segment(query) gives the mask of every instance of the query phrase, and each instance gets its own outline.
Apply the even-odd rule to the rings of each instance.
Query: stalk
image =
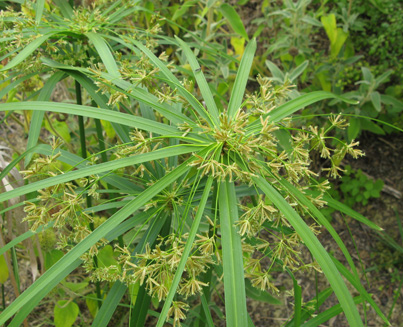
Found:
[[[85,137],[85,131],[84,120],[83,116],[78,116],[79,127],[79,131],[81,150],[82,155],[83,159],[87,158],[86,142]],[[75,80],[76,99],[77,105],[82,105],[82,98],[81,85]],[[100,301],[101,297],[101,290],[99,280],[95,284],[96,288],[96,292],[98,300],[97,302],[100,309],[102,302]],[[91,197],[86,194],[86,203],[88,208],[92,207],[92,202]],[[94,230],[94,226],[93,222],[89,222],[89,227],[92,232]],[[96,256],[94,256],[94,263],[97,268],[98,266],[98,261]]]

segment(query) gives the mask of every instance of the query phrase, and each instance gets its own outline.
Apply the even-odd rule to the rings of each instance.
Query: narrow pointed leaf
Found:
[[[239,35],[247,40],[249,40],[249,38],[246,31],[243,23],[240,17],[234,8],[230,5],[226,3],[223,3],[219,8],[224,17],[227,19],[230,25],[235,32]]]
[[[19,52],[17,56],[12,59],[6,66],[1,69],[0,70],[0,71],[4,71],[10,69],[14,67],[23,61],[31,54],[37,49],[47,40],[59,32],[52,32],[41,36],[37,38],[26,46],[24,49]]]
[[[225,300],[225,306],[227,326],[238,327],[243,327],[248,325],[248,317],[246,305],[246,298],[243,259],[243,255],[241,241],[241,237],[235,225],[238,220],[238,209],[234,184],[227,181],[220,183],[220,187],[218,192],[219,202],[222,248],[223,271]]]
[[[35,20],[36,24],[39,24],[41,20],[44,9],[45,4],[45,0],[37,0],[36,5],[36,15]]]
[[[72,171],[23,186],[4,193],[0,194],[0,202],[44,188],[63,183],[80,178],[101,173],[107,171],[109,171],[145,162],[178,155],[201,150],[200,147],[182,145],[178,146],[167,148],[157,150],[153,152],[141,154],[130,157],[107,162]]]
[[[357,104],[357,101],[338,96],[330,92],[322,91],[317,91],[302,95],[278,107],[268,114],[267,114],[262,118],[270,117],[270,122],[277,122],[284,118],[289,116],[297,111],[306,107],[307,106],[322,100],[329,99],[338,99],[347,103],[352,104]],[[261,123],[258,119],[249,125],[249,131],[255,131],[261,129]]]
[[[232,92],[231,93],[231,97],[228,108],[228,117],[233,118],[241,106],[250,72],[252,65],[256,49],[256,40],[252,39],[248,44],[244,51],[235,81]]]
[[[211,91],[209,86],[198,62],[196,57],[193,53],[188,45],[182,40],[177,37],[175,38],[179,43],[185,54],[191,67],[198,85],[199,85],[200,91],[206,104],[207,108],[211,115],[215,125],[218,126],[219,124],[219,113]]]
[[[183,133],[174,127],[147,119],[111,110],[101,110],[97,108],[79,105],[63,103],[40,101],[33,102],[4,103],[0,103],[0,111],[28,110],[49,111],[58,112],[94,118],[108,120],[108,121],[156,133],[161,135],[180,135]]]
[[[343,309],[350,326],[359,327],[363,327],[363,324],[352,297],[329,255],[304,221],[278,192],[265,180],[261,176],[253,179],[256,184],[270,199],[273,203],[285,216],[289,222],[294,228],[319,264],[333,289]]]
[[[152,53],[149,49],[139,42],[135,40],[132,40],[136,47],[146,54],[156,67],[158,67],[163,75],[170,81],[175,85],[180,85],[179,81],[166,66],[163,62]],[[211,124],[212,122],[210,117],[208,113],[205,109],[195,97],[189,92],[185,88],[181,87],[182,88],[177,88],[178,92],[184,97],[198,114]]]
[[[93,44],[95,47],[98,53],[108,72],[115,78],[121,78],[121,76],[116,62],[105,39],[98,34],[96,33],[90,32],[85,34]]]

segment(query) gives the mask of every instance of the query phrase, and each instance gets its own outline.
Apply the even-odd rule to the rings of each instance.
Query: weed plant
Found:
[[[277,302],[278,284],[271,274],[275,269],[288,272],[294,283],[294,313],[287,325],[301,326],[304,322],[316,326],[343,311],[351,327],[364,326],[356,303],[369,303],[387,324],[386,318],[363,287],[350,254],[331,225],[318,209],[327,203],[377,230],[376,225],[326,195],[329,181],[316,181],[317,173],[311,170],[311,153],[317,151],[329,164],[323,169],[334,178],[341,173],[340,162],[347,154],[356,158],[362,155],[355,141],[347,142],[332,137],[333,131],[347,126],[341,116],[331,116],[325,126],[297,127],[291,118],[295,112],[318,101],[334,98],[348,102],[352,101],[324,91],[311,92],[288,100],[288,87],[274,88],[267,78],[258,76],[259,89],[254,93],[245,92],[256,49],[256,40],[250,40],[243,53],[231,91],[220,97],[213,93],[193,49],[183,40],[162,35],[156,18],[145,31],[132,24],[146,9],[132,1],[102,2],[94,6],[71,7],[68,2],[56,1],[58,7],[44,1],[23,4],[20,11],[2,11],[4,78],[0,98],[7,95],[9,101],[0,104],[0,111],[11,113],[32,111],[27,150],[1,172],[0,181],[24,158],[25,185],[0,194],[1,202],[17,199],[33,229],[1,247],[1,255],[25,239],[39,233],[48,247],[56,246],[64,255],[0,313],[0,323],[18,327],[46,295],[80,266],[95,285],[95,307],[86,302],[94,318],[91,326],[107,326],[119,305],[128,305],[125,318],[131,326],[144,326],[148,313],[158,319],[156,326],[162,327],[166,321],[175,326],[214,326],[210,308],[222,311],[213,301],[217,285],[223,281],[225,300],[225,318],[227,326],[253,326],[247,311],[246,296]],[[63,140],[55,138],[50,145],[38,144],[44,113],[48,111],[70,115],[69,120],[78,120],[78,130],[72,131],[80,148],[63,146]],[[302,302],[301,289],[293,272],[310,269],[323,272],[331,286],[307,304]],[[324,249],[316,236],[322,228],[326,229],[337,243],[349,265],[350,271]],[[61,299],[55,307],[55,322],[67,315],[77,316],[78,286],[69,298]],[[49,101],[52,91],[61,80],[74,96],[64,102]],[[176,58],[160,51],[161,39],[188,61],[188,70],[169,61]],[[341,304],[316,315],[315,308],[334,292]],[[85,139],[90,125],[95,131],[97,145]],[[360,295],[353,298],[342,277],[343,275]],[[303,246],[311,252],[313,260],[307,263],[302,254]],[[35,87],[28,90],[23,88],[25,81],[34,81]],[[14,210],[12,206],[4,205],[2,213]],[[158,309],[150,311],[151,301]]]

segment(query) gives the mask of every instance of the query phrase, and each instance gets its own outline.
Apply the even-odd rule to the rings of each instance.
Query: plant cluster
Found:
[[[388,321],[362,285],[350,255],[340,238],[319,209],[325,206],[329,181],[318,174],[337,179],[342,174],[341,161],[348,155],[357,158],[363,154],[353,136],[347,141],[336,136],[349,127],[342,115],[329,115],[327,122],[319,126],[292,119],[297,111],[326,99],[352,104],[356,103],[354,93],[344,97],[325,91],[298,93],[292,86],[307,70],[310,41],[298,27],[299,18],[311,27],[321,28],[320,20],[307,12],[310,1],[284,1],[285,8],[268,16],[281,17],[290,36],[278,57],[290,73],[282,73],[273,61],[264,61],[273,76],[255,75],[253,67],[264,72],[255,59],[256,39],[249,39],[242,22],[232,6],[216,2],[188,3],[180,13],[198,13],[197,19],[203,22],[201,30],[193,32],[175,23],[184,21],[189,29],[192,21],[176,15],[170,18],[151,14],[152,2],[120,0],[76,5],[60,1],[31,1],[0,11],[4,46],[1,51],[4,78],[0,98],[7,96],[0,109],[16,120],[16,112],[24,113],[28,134],[27,150],[1,171],[0,180],[23,159],[26,168],[22,169],[26,184],[0,194],[0,201],[17,198],[32,229],[20,238],[40,235],[37,250],[45,252],[44,274],[0,313],[0,324],[20,325],[40,301],[58,285],[61,289],[54,301],[54,322],[58,327],[66,314],[69,327],[74,324],[81,310],[77,303],[85,299],[95,326],[106,326],[120,303],[129,306],[125,317],[131,326],[144,326],[151,302],[157,310],[150,310],[158,319],[157,326],[161,327],[167,322],[175,326],[214,325],[209,306],[218,284],[224,283],[225,313],[227,326],[246,326],[248,322],[246,295],[276,302],[279,285],[272,275],[274,270],[287,271],[294,281],[295,312],[290,323],[327,320],[335,311],[325,311],[316,317],[310,308],[302,318],[301,290],[294,275],[298,270],[315,269],[326,276],[351,326],[364,326],[352,296],[343,280],[343,274],[384,321]],[[332,15],[321,19],[331,43],[330,55],[336,63],[346,38]],[[351,269],[347,270],[325,250],[316,237],[322,228],[328,231],[342,251]],[[377,109],[376,87],[384,77],[370,85],[364,102],[371,102]],[[42,122],[55,137],[50,145],[40,143]],[[81,283],[63,280],[81,265]],[[57,102],[49,100],[56,87],[64,88],[66,96]],[[312,164],[315,151],[324,162],[323,169],[315,171]],[[67,122],[54,122],[46,111],[64,114]],[[347,212],[375,230],[381,228],[351,211]],[[257,88],[251,91],[247,87],[251,70]],[[9,240],[2,253],[15,247],[19,241]],[[174,3],[167,3],[162,14],[179,7]],[[169,36],[172,31],[181,31],[184,39]],[[303,253],[305,247],[312,253],[309,263]],[[4,213],[13,210],[14,206],[3,206]],[[67,127],[63,134],[57,126]],[[214,51],[215,42],[223,42]],[[228,30],[243,38],[234,37]]]
[[[378,179],[379,180],[374,181],[367,177],[360,169],[356,171],[352,170],[351,166],[346,166],[345,169],[344,175],[341,179],[340,189],[343,193],[344,197],[344,201],[348,206],[353,207],[355,203],[360,203],[365,206],[367,205],[370,198],[379,198],[382,189],[384,184],[382,180]]]

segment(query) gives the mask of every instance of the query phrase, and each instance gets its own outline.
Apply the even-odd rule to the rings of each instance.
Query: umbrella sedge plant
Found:
[[[329,164],[325,169],[331,177],[339,177],[341,160],[347,155],[355,157],[362,155],[356,143],[334,139],[332,131],[347,127],[341,116],[332,116],[325,127],[299,127],[292,122],[293,113],[318,101],[331,98],[350,101],[327,92],[312,92],[287,101],[287,86],[275,89],[266,78],[258,76],[259,90],[252,94],[245,92],[256,49],[256,40],[250,40],[241,59],[228,102],[220,103],[214,95],[193,51],[186,42],[178,38],[164,40],[183,53],[191,69],[185,78],[163,52],[156,56],[158,24],[147,31],[136,31],[136,38],[122,27],[122,36],[109,31],[120,21],[141,8],[133,6],[131,12],[115,4],[97,11],[73,10],[65,1],[59,12],[46,9],[44,1],[38,1],[29,19],[39,35],[32,39],[32,29],[23,27],[17,18],[7,31],[11,36],[17,28],[20,36],[31,40],[13,44],[5,56],[9,62],[2,70],[11,86],[1,91],[3,96],[32,75],[49,77],[30,101],[0,103],[0,111],[9,112],[33,110],[27,150],[1,172],[1,179],[24,158],[26,185],[0,194],[0,202],[29,195],[30,200],[22,203],[32,230],[1,248],[1,254],[33,234],[51,230],[58,235],[57,247],[65,254],[0,314],[0,323],[18,327],[52,290],[80,266],[95,284],[98,307],[91,326],[106,326],[124,301],[129,303],[127,319],[130,326],[144,326],[148,313],[155,316],[159,327],[167,322],[175,326],[214,326],[210,308],[216,286],[221,280],[224,286],[225,318],[227,326],[253,326],[247,312],[246,297],[256,291],[276,295],[279,291],[271,272],[276,268],[287,271],[294,280],[295,312],[289,324],[315,326],[343,311],[351,327],[363,325],[356,303],[368,302],[387,324],[387,320],[362,285],[350,255],[340,238],[318,209],[326,204],[327,180],[318,182],[316,173],[310,169],[310,151],[319,151]],[[325,274],[331,288],[320,294],[322,301],[334,291],[340,305],[317,315],[301,306],[301,289],[292,273],[304,269],[314,269]],[[37,144],[45,112],[63,113],[79,119],[80,155],[64,149],[62,140],[56,139],[49,145]],[[316,237],[320,227],[326,228],[346,257],[350,270],[342,265],[324,249]],[[52,91],[60,80],[74,85],[76,104],[49,101]],[[91,150],[85,140],[84,118],[93,119],[99,144]],[[110,123],[119,141],[112,146],[104,139],[101,120]],[[363,217],[333,202],[334,205],[372,228],[380,229]],[[354,299],[341,276],[350,282],[360,295]],[[301,252],[303,246],[312,253],[313,262],[305,262]],[[112,249],[109,260],[102,262],[104,249]],[[160,309],[150,311],[151,302]]]

